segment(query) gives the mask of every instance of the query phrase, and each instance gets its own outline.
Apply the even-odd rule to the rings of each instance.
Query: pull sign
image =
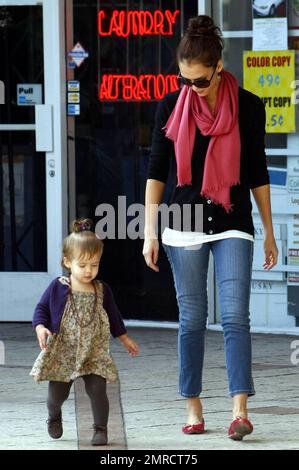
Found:
[[[30,106],[42,104],[42,85],[40,84],[18,84],[17,87],[17,100],[18,106]]]

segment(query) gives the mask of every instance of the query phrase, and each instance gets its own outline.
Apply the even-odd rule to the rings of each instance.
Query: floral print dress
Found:
[[[92,374],[99,375],[109,382],[115,382],[117,378],[117,371],[109,350],[110,334],[110,328],[108,316],[103,306],[103,284],[99,281],[95,281],[97,296],[97,305],[94,313],[95,293],[85,292],[73,292],[73,300],[75,304],[75,313],[72,307],[71,296],[68,296],[60,327],[60,331],[49,338],[47,349],[41,351],[34,364],[30,373],[36,381],[52,381],[69,382],[81,376]],[[61,277],[60,282],[70,285],[68,277]]]

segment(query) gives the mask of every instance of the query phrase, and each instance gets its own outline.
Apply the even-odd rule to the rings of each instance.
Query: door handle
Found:
[[[54,148],[53,141],[53,109],[52,105],[35,105],[35,110],[36,132],[36,152],[53,152]]]

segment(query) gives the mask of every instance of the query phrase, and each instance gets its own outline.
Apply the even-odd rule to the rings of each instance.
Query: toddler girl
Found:
[[[107,445],[107,428],[109,405],[106,389],[106,382],[113,382],[117,380],[117,371],[109,350],[110,333],[119,339],[130,355],[135,356],[139,353],[139,347],[128,335],[119,311],[115,303],[112,292],[107,284],[96,279],[103,250],[103,244],[92,230],[92,221],[88,219],[73,221],[71,234],[64,240],[62,265],[68,270],[69,276],[64,276],[54,279],[43,295],[35,310],[33,320],[41,351],[30,373],[36,381],[49,381],[47,405],[49,414],[47,422],[49,435],[55,439],[60,438],[63,434],[61,407],[68,397],[73,381],[78,377],[82,377],[85,383],[86,392],[90,398],[94,422],[94,434],[91,441],[92,445]]]

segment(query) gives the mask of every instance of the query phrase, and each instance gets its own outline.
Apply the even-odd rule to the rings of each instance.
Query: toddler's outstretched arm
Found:
[[[139,353],[139,346],[132,338],[128,337],[130,336],[126,333],[122,335],[118,337],[118,338],[131,356],[137,356]]]

